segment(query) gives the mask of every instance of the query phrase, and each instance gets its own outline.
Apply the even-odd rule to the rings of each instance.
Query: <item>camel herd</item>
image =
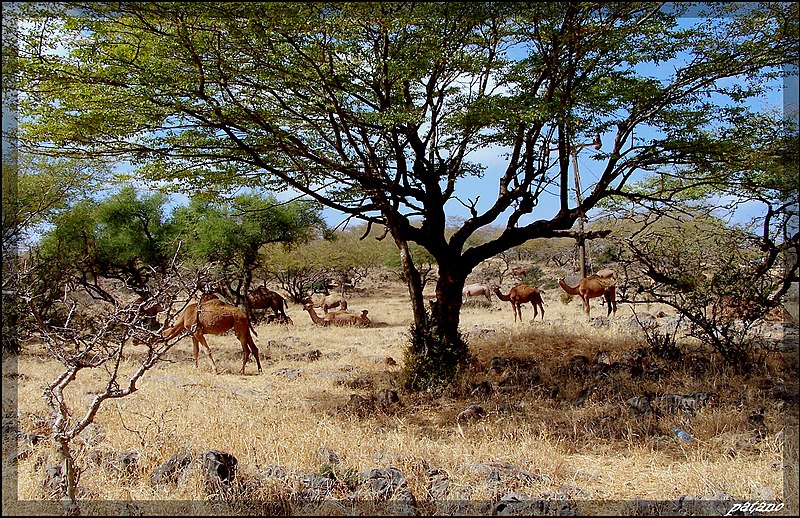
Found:
[[[215,374],[218,370],[205,336],[209,334],[218,335],[233,330],[242,347],[243,361],[240,373],[244,374],[247,361],[252,353],[256,360],[258,372],[262,372],[259,350],[254,341],[253,337],[256,333],[246,313],[237,306],[222,301],[217,294],[207,293],[201,296],[198,302],[189,303],[176,318],[174,325],[165,329],[161,334],[162,340],[170,340],[184,333],[192,338],[195,367],[199,367],[199,346],[202,344],[212,364]],[[310,313],[313,323],[322,326],[347,326],[370,327],[372,323],[368,316],[368,310],[364,309],[360,315],[347,311],[347,300],[339,295],[328,295],[319,304],[323,309],[323,316],[316,315],[315,306],[309,295],[303,308]],[[284,310],[288,307],[284,297],[263,286],[247,292],[247,303],[251,310],[271,309],[275,313],[267,318],[267,323],[276,322],[286,324],[294,324]],[[341,308],[334,311],[335,306]]]
[[[219,372],[204,334],[218,335],[233,330],[242,347],[243,359],[240,373],[244,374],[250,354],[255,356],[258,372],[262,372],[259,350],[252,337],[256,334],[246,313],[237,306],[224,302],[215,294],[208,293],[201,296],[198,302],[188,304],[177,317],[174,325],[165,329],[160,336],[166,341],[185,333],[192,338],[195,367],[198,367],[199,345],[203,345],[215,371]],[[309,315],[314,324],[322,327],[341,326],[370,327],[372,323],[365,308],[360,314],[349,312],[347,300],[339,294],[326,294],[321,298],[315,299],[311,294],[303,300],[303,308]],[[527,284],[519,284],[511,288],[507,294],[503,294],[497,285],[471,284],[464,287],[462,294],[464,301],[476,297],[485,297],[490,303],[492,292],[502,301],[510,302],[515,321],[522,321],[522,306],[531,302],[534,321],[539,313],[544,321],[545,310],[540,290]],[[616,313],[616,305],[614,271],[602,270],[597,273],[581,279],[576,286],[569,286],[562,277],[557,282],[566,293],[580,296],[585,313],[589,315],[589,299],[603,296],[607,304],[609,316]],[[285,311],[287,304],[283,296],[265,287],[260,287],[247,292],[247,304],[251,310],[271,309],[274,313],[268,317],[267,322],[294,324]],[[316,307],[322,308],[322,315],[317,314]]]

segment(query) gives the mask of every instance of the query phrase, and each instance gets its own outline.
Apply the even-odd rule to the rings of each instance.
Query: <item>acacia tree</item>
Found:
[[[52,226],[42,236],[33,253],[38,264],[48,265],[46,271],[42,271],[43,289],[57,292],[66,283],[72,286],[80,286],[93,297],[114,304],[117,299],[103,282],[114,278],[142,297],[149,297],[150,285],[156,275],[163,276],[175,253],[173,243],[174,233],[166,212],[167,197],[160,194],[140,194],[131,186],[124,186],[116,193],[98,201],[89,198],[78,201],[52,218]],[[39,302],[46,304],[52,303],[54,296],[42,296]]]
[[[327,232],[327,227],[320,214],[319,206],[316,202],[300,201],[281,203],[273,196],[262,196],[244,193],[229,200],[210,201],[206,195],[193,198],[187,206],[177,208],[172,215],[180,237],[184,242],[187,259],[198,264],[215,263],[219,265],[218,280],[225,295],[233,299],[235,304],[244,303],[250,313],[249,306],[245,295],[250,288],[254,272],[261,263],[260,251],[264,245],[277,244],[287,247],[305,242]]]
[[[16,352],[20,350],[18,327],[23,321],[26,312],[18,294],[23,288],[20,279],[41,281],[33,291],[41,293],[60,289],[58,279],[64,272],[50,264],[35,261],[30,252],[30,244],[46,223],[51,222],[54,216],[64,210],[77,198],[81,199],[97,188],[97,184],[106,176],[102,170],[93,169],[90,163],[79,163],[68,160],[39,160],[30,155],[24,155],[18,159],[3,162],[2,215],[2,256],[3,260],[2,293],[2,342],[4,351]],[[30,292],[31,286],[26,286],[26,291]]]
[[[706,8],[684,4],[616,3],[379,2],[351,3],[93,3],[22,4],[22,16],[33,20],[30,31],[21,36],[18,59],[22,145],[26,151],[97,157],[126,157],[140,164],[151,180],[176,180],[186,188],[210,190],[242,185],[260,188],[290,188],[369,225],[384,225],[400,252],[417,327],[431,328],[414,352],[433,360],[442,348],[448,360],[463,361],[467,352],[458,332],[461,291],[467,275],[484,260],[534,238],[569,237],[574,223],[608,197],[633,195],[626,185],[643,170],[656,175],[701,163],[716,163],[736,145],[722,129],[749,116],[748,101],[764,92],[766,80],[780,76],[782,66],[798,62],[797,3],[712,4]],[[583,178],[581,196],[573,199],[570,160],[574,150],[599,134],[605,146],[593,156],[601,165],[592,181]],[[422,294],[422,280],[408,247],[414,242],[428,252],[438,264],[435,302],[429,315]],[[473,234],[499,221],[505,224],[495,238],[475,246],[466,245]],[[459,204],[471,213],[455,232],[447,231],[448,212]],[[475,152],[494,150],[504,164],[487,168],[477,161]],[[478,178],[487,186],[473,199],[460,194],[465,181]],[[660,80],[643,73],[643,65],[670,67]],[[43,46],[40,34],[58,34],[60,49]],[[676,182],[653,195],[666,198],[686,186]],[[697,19],[690,25],[677,23],[688,8]],[[555,211],[537,210],[549,196],[555,199]]]

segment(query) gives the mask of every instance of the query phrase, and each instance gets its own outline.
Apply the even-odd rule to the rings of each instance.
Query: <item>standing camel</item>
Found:
[[[533,320],[537,315],[537,305],[541,312],[543,321],[545,312],[543,305],[543,300],[540,291],[536,288],[532,286],[524,284],[520,284],[511,288],[508,294],[504,295],[497,286],[491,287],[500,300],[505,301],[510,301],[514,313],[515,323],[517,320],[517,314],[521,323],[523,321],[521,308],[523,304],[530,302],[533,307],[534,313]]]
[[[526,276],[529,272],[531,268],[516,267],[512,267],[511,272],[512,274],[521,278]]]
[[[581,298],[584,307],[584,311],[588,317],[590,313],[589,299],[603,296],[608,306],[608,315],[615,314],[617,308],[615,294],[615,286],[609,278],[604,278],[597,275],[593,275],[581,279],[575,287],[570,286],[565,282],[563,277],[558,280],[559,284],[565,292],[571,295],[577,295]]]
[[[243,374],[251,351],[256,360],[258,372],[262,372],[259,351],[250,332],[250,325],[246,314],[239,308],[219,300],[217,296],[212,294],[207,294],[202,296],[199,303],[190,303],[178,317],[174,326],[163,331],[162,337],[166,340],[173,338],[185,331],[189,332],[192,339],[195,364],[198,368],[199,344],[203,345],[212,363],[215,373],[218,371],[209,346],[205,338],[204,334],[222,334],[233,329],[242,346],[243,352],[243,363],[240,373]]]
[[[462,291],[462,295],[463,301],[467,301],[472,297],[484,296],[490,303],[492,302],[491,297],[491,290],[488,286],[481,284],[471,284],[464,287]]]
[[[325,294],[322,300],[318,303],[313,300],[312,294],[308,294],[302,302],[305,304],[310,303],[315,307],[320,307],[323,309],[323,313],[327,313],[331,309],[338,307],[342,310],[347,310],[348,304],[347,300],[341,294]]]
[[[615,271],[610,269],[602,269],[598,271],[593,274],[604,279],[612,280],[613,279],[615,275]]]
[[[247,295],[248,304],[251,310],[271,309],[275,317],[267,322],[273,321],[292,324],[292,320],[287,315],[285,311],[288,307],[287,303],[284,297],[278,293],[263,286],[250,290]]]

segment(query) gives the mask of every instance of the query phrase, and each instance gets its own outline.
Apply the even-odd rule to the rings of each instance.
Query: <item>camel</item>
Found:
[[[521,308],[523,304],[530,302],[533,307],[534,313],[533,320],[537,315],[537,307],[541,310],[542,320],[544,319],[545,310],[544,310],[542,297],[540,291],[536,288],[532,286],[524,284],[520,284],[511,288],[508,294],[504,295],[497,286],[491,287],[501,301],[510,301],[514,313],[515,323],[517,320],[517,314],[519,314],[519,320],[523,321]]]
[[[209,346],[205,338],[204,334],[222,334],[233,329],[242,346],[243,352],[243,364],[239,373],[243,374],[251,351],[256,360],[258,372],[262,372],[259,351],[252,337],[250,324],[245,313],[237,307],[223,302],[214,294],[204,294],[198,303],[190,303],[178,317],[174,326],[163,331],[162,335],[165,340],[171,339],[185,331],[189,332],[192,339],[195,367],[198,368],[199,344],[203,344],[216,374],[218,371]]]
[[[470,297],[485,296],[487,300],[491,303],[491,290],[488,286],[480,284],[471,284],[464,287],[462,291],[462,296],[465,301],[470,299]]]
[[[590,306],[589,302],[591,298],[603,296],[608,306],[608,316],[616,312],[617,307],[615,295],[615,286],[612,280],[595,274],[581,279],[578,284],[574,287],[567,285],[563,277],[558,280],[559,284],[566,293],[573,295],[577,295],[581,298],[584,307],[584,311],[588,317],[590,313]]]
[[[286,315],[285,310],[289,307],[284,297],[278,293],[270,290],[264,286],[262,286],[249,291],[247,295],[247,299],[251,310],[272,309],[275,318],[268,319],[268,323],[275,322],[293,324],[292,320]]]
[[[369,327],[373,324],[367,316],[369,310],[363,309],[361,316],[344,310],[330,311],[322,317],[316,314],[313,303],[304,303],[304,308],[309,314],[313,322],[318,325],[325,327],[334,326],[350,326]]]
[[[138,307],[138,310],[145,328],[151,331],[159,330],[160,324],[157,319],[157,315],[165,310],[158,300],[153,299],[150,297],[140,294],[135,301],[128,304],[127,308],[134,310]]]
[[[520,277],[524,277],[525,276],[529,273],[530,269],[528,268],[516,267],[511,268],[511,273],[516,276]]]
[[[610,269],[603,269],[601,270],[600,270],[593,275],[595,275],[604,279],[613,279],[615,275],[615,271]]]
[[[323,313],[327,313],[331,309],[338,307],[342,310],[347,310],[348,304],[347,300],[341,294],[327,294],[319,303],[313,302],[312,295],[308,295],[304,300],[303,303],[312,303],[314,307],[320,307],[323,309]]]

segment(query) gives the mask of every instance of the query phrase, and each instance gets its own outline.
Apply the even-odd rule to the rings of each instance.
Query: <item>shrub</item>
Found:
[[[431,318],[427,318],[425,326],[411,325],[410,330],[411,336],[410,345],[404,353],[404,365],[401,376],[404,387],[410,390],[422,391],[433,390],[449,384],[455,380],[464,370],[469,358],[467,345],[459,332],[457,340],[453,343],[448,342],[438,331]]]

